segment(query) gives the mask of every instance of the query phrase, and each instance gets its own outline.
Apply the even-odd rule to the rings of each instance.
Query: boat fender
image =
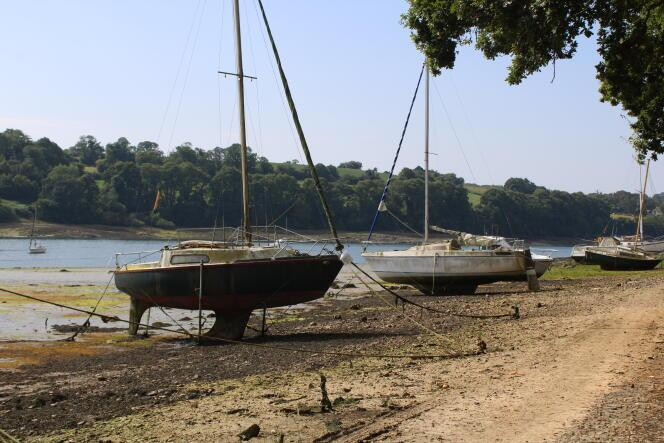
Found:
[[[352,255],[346,250],[345,251],[344,250],[340,256],[340,259],[343,263],[347,265],[351,263],[352,263],[353,259]]]

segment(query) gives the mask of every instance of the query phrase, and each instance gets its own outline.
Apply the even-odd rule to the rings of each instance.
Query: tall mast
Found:
[[[424,177],[425,187],[424,192],[425,196],[424,217],[424,244],[428,243],[429,231],[429,79],[430,75],[428,67],[426,65],[425,90],[425,128],[424,163],[425,167],[424,172]]]
[[[234,0],[234,18],[236,38],[236,63],[237,67],[239,114],[240,133],[241,155],[242,192],[243,202],[243,225],[244,237],[247,244],[251,244],[252,237],[250,216],[249,199],[248,155],[247,151],[244,102],[244,81],[242,51],[241,39],[240,16],[239,0]]]
[[[645,177],[643,182],[643,186],[640,193],[640,209],[638,222],[637,229],[636,241],[643,241],[643,220],[645,201],[646,188],[649,172],[650,159],[647,160],[646,170]]]

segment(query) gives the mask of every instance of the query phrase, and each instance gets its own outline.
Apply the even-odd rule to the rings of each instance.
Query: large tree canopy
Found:
[[[437,76],[443,68],[453,68],[460,45],[473,45],[490,59],[505,55],[513,57],[507,78],[509,84],[518,84],[529,75],[558,60],[572,58],[576,52],[580,36],[590,37],[596,34],[601,62],[596,66],[600,87],[601,100],[616,105],[620,104],[633,119],[634,146],[642,155],[664,153],[664,2],[659,0],[453,0],[409,0],[410,6],[402,21],[412,32],[412,37],[418,48],[425,54],[432,72]]]

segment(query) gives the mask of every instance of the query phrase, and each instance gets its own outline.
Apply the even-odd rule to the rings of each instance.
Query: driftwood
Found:
[[[332,403],[329,398],[326,387],[326,377],[321,372],[320,377],[321,399],[321,403],[320,407],[322,412],[328,412],[333,410]]]

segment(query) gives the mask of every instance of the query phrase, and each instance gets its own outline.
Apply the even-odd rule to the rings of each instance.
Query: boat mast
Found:
[[[429,231],[429,81],[430,75],[428,66],[425,66],[426,71],[425,84],[425,129],[424,152],[424,163],[425,167],[424,172],[424,186],[425,184],[424,195],[425,202],[424,211],[424,244],[428,243]]]
[[[643,182],[643,186],[640,193],[640,209],[637,227],[637,231],[635,245],[636,247],[636,242],[643,241],[643,218],[645,202],[646,187],[649,174],[650,159],[647,160],[646,170],[645,177]]]
[[[37,205],[35,204],[34,208],[33,217],[33,221],[31,229],[29,247],[32,247],[32,245],[34,241],[34,237],[36,221],[37,211]]]
[[[248,158],[246,138],[244,96],[244,81],[242,51],[241,39],[240,16],[239,0],[234,0],[234,18],[236,38],[236,63],[237,67],[239,114],[240,133],[241,155],[242,192],[243,202],[243,228],[245,241],[250,246],[252,238],[250,215],[249,198]]]

